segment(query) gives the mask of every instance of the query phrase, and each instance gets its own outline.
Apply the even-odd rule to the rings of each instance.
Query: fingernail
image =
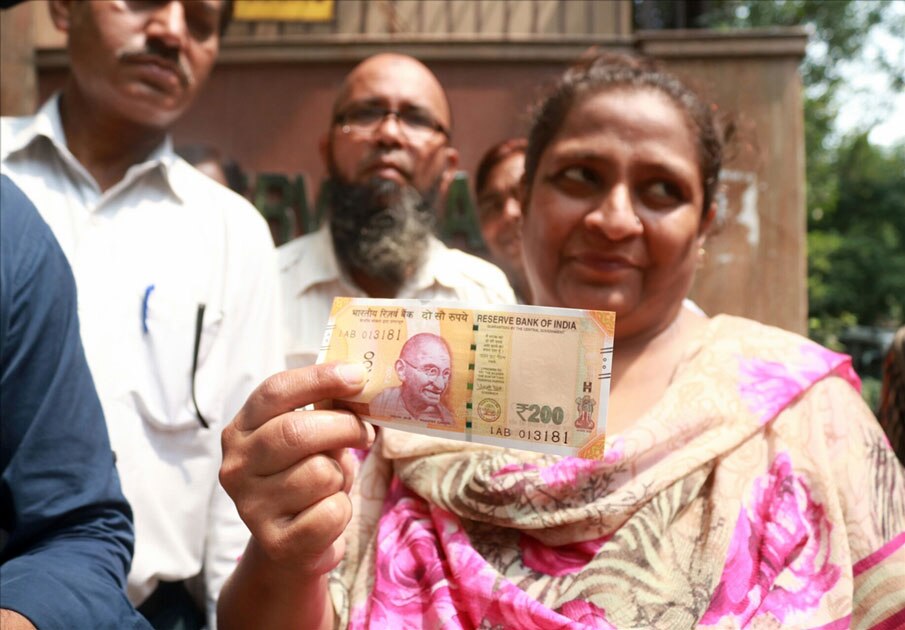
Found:
[[[374,426],[367,422],[365,422],[366,431],[368,436],[367,443],[369,447],[373,444],[376,438],[376,430]]]
[[[365,382],[366,372],[363,365],[355,363],[350,363],[348,364],[339,364],[336,369],[337,373],[343,381],[350,385],[359,385]]]

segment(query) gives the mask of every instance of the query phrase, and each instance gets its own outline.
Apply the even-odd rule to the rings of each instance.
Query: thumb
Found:
[[[331,364],[320,364],[278,373],[265,380],[252,392],[236,419],[236,427],[241,430],[254,430],[274,417],[326,399],[349,397],[361,391],[366,381],[366,370],[363,365],[350,363],[335,363]]]

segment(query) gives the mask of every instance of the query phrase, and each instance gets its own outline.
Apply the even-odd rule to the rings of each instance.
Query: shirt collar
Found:
[[[329,225],[325,223],[310,238],[296,241],[296,247],[281,269],[282,273],[289,273],[293,268],[297,290],[297,295],[301,295],[317,284],[333,282],[341,283],[349,296],[354,294],[364,296],[363,292],[343,270],[337,258]],[[436,237],[430,234],[425,263],[421,266],[415,276],[402,288],[402,293],[417,294],[437,284],[453,290],[457,285],[456,271],[448,258],[449,249]]]
[[[27,147],[39,137],[47,138],[62,154],[69,154],[66,144],[58,107],[59,92],[47,100],[34,116],[30,117],[29,122],[17,130],[8,140],[4,138],[3,159]]]
[[[292,273],[297,287],[297,294],[301,295],[317,284],[333,282],[341,282],[350,288],[356,285],[347,278],[338,261],[335,251],[329,226],[326,222],[309,238],[304,238],[294,241],[291,246],[289,258],[281,269],[281,273]]]
[[[57,92],[45,102],[31,120],[14,134],[8,143],[4,140],[3,159],[29,146],[40,138],[44,138],[49,141],[61,157],[87,176],[87,172],[68,149],[61,119],[59,105],[61,94]],[[128,169],[124,178],[124,182],[142,175],[155,169],[159,171],[172,193],[182,201],[184,197],[173,182],[172,172],[177,159],[170,136],[168,134],[164,139],[149,155],[143,162],[133,165]]]
[[[425,258],[425,262],[408,284],[414,292],[418,292],[428,289],[436,283],[450,289],[455,289],[460,282],[456,269],[449,259],[450,250],[444,243],[431,234],[428,238],[428,247]]]

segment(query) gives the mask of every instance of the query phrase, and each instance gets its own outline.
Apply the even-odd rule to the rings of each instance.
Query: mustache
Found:
[[[183,57],[176,49],[158,46],[149,43],[142,47],[135,49],[122,49],[117,54],[118,60],[123,62],[154,63],[174,72],[184,87],[192,86],[195,82],[195,78],[190,68]]]
[[[412,171],[413,166],[405,154],[396,150],[388,151],[378,148],[365,157],[362,163],[363,170],[366,170],[383,165],[389,166],[399,171],[407,180],[411,180],[413,174]]]

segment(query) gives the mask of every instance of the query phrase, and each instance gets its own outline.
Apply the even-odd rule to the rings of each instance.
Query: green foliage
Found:
[[[861,325],[888,325],[902,321],[905,314],[905,145],[888,151],[871,145],[866,134],[859,134],[843,140],[835,156],[835,175],[838,189],[835,202],[819,220],[813,220],[808,236],[809,254],[809,293],[811,313],[825,317],[837,317],[850,312]]]
[[[905,38],[905,15],[889,1],[832,0],[711,0],[696,20],[697,26],[721,29],[781,26],[807,26],[813,34],[801,70],[805,93],[804,109],[807,168],[809,326],[812,337],[833,347],[839,347],[838,336],[843,329],[854,325],[892,325],[905,319],[905,144],[888,151],[870,144],[867,131],[876,120],[865,119],[864,130],[842,138],[835,127],[844,63],[856,58],[887,75],[894,90],[903,88],[903,59],[887,59],[881,54],[865,59],[864,50],[871,28],[880,25],[893,36]],[[878,96],[878,111],[884,100]]]
[[[841,82],[840,62],[857,57],[862,51],[868,33],[873,26],[890,19],[890,0],[782,0],[713,0],[708,11],[699,20],[700,26],[712,28],[748,28],[778,26],[808,26],[813,30],[812,41],[819,45],[807,55],[801,67],[804,84],[812,91],[823,93],[834,89]]]
[[[879,379],[871,377],[864,377],[862,380],[862,398],[875,413],[879,410],[879,406],[882,386],[882,381]]]
[[[808,333],[809,337],[827,348],[841,352],[845,352],[845,347],[840,338],[845,330],[853,326],[857,325],[857,319],[852,313],[843,313],[839,316],[813,315],[808,319]]]

